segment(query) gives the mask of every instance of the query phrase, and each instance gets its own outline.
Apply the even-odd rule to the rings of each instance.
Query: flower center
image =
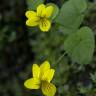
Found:
[[[46,17],[40,17],[40,21],[42,22],[45,21]]]
[[[42,22],[42,26],[47,26],[46,19],[47,18],[44,17],[40,18],[40,20],[41,24]]]
[[[48,81],[42,80],[41,82],[41,86],[45,86],[47,82]]]

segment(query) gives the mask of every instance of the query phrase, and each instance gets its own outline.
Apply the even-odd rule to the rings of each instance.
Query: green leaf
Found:
[[[28,9],[31,10],[36,10],[36,9],[38,5],[43,3],[45,1],[41,0],[27,0]]]
[[[94,40],[94,36],[91,29],[87,27],[82,27],[81,29],[74,33],[68,36],[69,37],[65,40],[64,47],[65,50],[72,59],[74,61],[81,64],[86,64],[90,63],[91,60],[93,55],[95,42]]]
[[[60,25],[61,25],[60,28],[61,31],[67,34],[71,33],[78,29],[78,28],[82,22],[84,18],[84,12],[86,11],[87,7],[87,5],[86,0],[70,0],[66,2],[66,4],[65,2],[61,8],[60,13],[56,19],[56,23]]]
[[[54,8],[54,9],[53,13],[51,17],[52,17],[51,20],[55,19],[59,12],[59,9],[57,5],[53,3],[48,3],[47,6],[53,6]]]

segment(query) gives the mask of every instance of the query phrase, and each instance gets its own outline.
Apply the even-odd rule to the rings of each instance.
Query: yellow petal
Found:
[[[29,79],[24,82],[24,86],[29,89],[39,89],[40,87],[40,83],[39,79],[35,78],[31,78]]]
[[[40,4],[37,8],[37,15],[41,17],[44,17],[45,15],[45,5],[44,4]]]
[[[46,73],[46,77],[48,82],[50,82],[53,78],[55,71],[54,69],[49,69]]]
[[[33,64],[32,70],[33,74],[34,79],[35,78],[39,78],[40,73],[40,69],[38,65],[37,64]]]
[[[54,96],[56,92],[56,88],[52,83],[44,82],[42,84],[42,91],[45,96]]]
[[[45,15],[46,13],[46,18],[48,18],[52,15],[54,7],[53,9],[53,6],[48,6],[45,11],[46,12]]]
[[[50,83],[50,82],[52,79],[54,75],[55,70],[53,69],[48,69],[50,70],[46,70],[42,76],[42,78],[40,78],[44,81],[46,81]]]
[[[36,17],[37,16],[36,12],[32,11],[26,11],[25,14],[26,17],[29,18]]]
[[[51,26],[51,22],[50,21],[45,19],[46,20],[41,20],[39,24],[40,29],[44,32],[50,31],[49,30]]]
[[[37,26],[39,23],[40,18],[36,17],[34,17],[32,18],[27,20],[26,23],[27,26]]]
[[[43,62],[40,66],[40,79],[43,80],[43,77],[45,76],[43,76],[47,69],[48,71],[50,69],[50,65],[48,61]]]
[[[50,63],[48,61],[44,61],[40,66],[40,71],[43,72],[49,69],[50,69]]]

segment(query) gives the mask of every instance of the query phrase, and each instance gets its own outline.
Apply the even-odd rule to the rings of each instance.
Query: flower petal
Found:
[[[55,71],[54,69],[49,69],[51,70],[47,71],[47,79],[49,83],[53,78]]]
[[[40,71],[43,72],[49,69],[50,69],[50,63],[48,61],[44,61],[40,66]]]
[[[27,20],[26,23],[27,26],[37,26],[39,23],[40,18],[36,17],[34,17],[32,18]]]
[[[46,20],[41,20],[39,24],[40,29],[44,32],[47,32],[50,28],[51,26],[51,22],[49,20],[45,19]]]
[[[42,91],[45,96],[54,96],[56,92],[56,88],[52,83],[44,82],[42,84]]]
[[[24,82],[24,86],[29,89],[39,89],[40,87],[40,83],[39,79],[35,78],[31,78],[29,79]]]
[[[26,17],[29,18],[36,17],[37,15],[37,13],[33,11],[26,11],[25,14]]]
[[[41,17],[44,17],[45,15],[45,5],[44,4],[40,4],[37,8],[37,15]]]
[[[49,69],[49,70],[45,72],[45,77],[43,78],[47,78],[46,79],[49,83],[53,78],[55,71],[54,69]]]
[[[48,18],[52,15],[54,7],[53,9],[53,6],[50,6],[46,7],[45,13],[46,11],[45,15],[46,13],[46,18]]]
[[[49,70],[50,70],[50,65],[48,61],[46,61],[42,63],[40,67],[40,79],[44,81],[45,80],[47,80],[48,82],[49,78],[47,78]]]
[[[40,73],[40,69],[38,65],[37,64],[33,64],[32,70],[33,74],[34,79],[35,78],[39,78]]]
[[[46,81],[50,83],[50,82],[52,79],[54,75],[55,70],[53,69],[48,69],[50,70],[46,70],[43,74],[41,79],[44,81]]]

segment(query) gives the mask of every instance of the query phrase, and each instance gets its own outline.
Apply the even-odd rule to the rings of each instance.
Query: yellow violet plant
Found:
[[[37,9],[36,13],[35,11],[27,11],[25,14],[28,19],[26,22],[26,25],[29,26],[39,26],[41,30],[41,31],[45,32],[49,31],[50,27],[51,27],[51,23],[50,16],[52,16],[53,10],[54,9],[53,6],[45,6],[44,4],[40,4],[37,8]]]
[[[56,92],[56,88],[55,85],[54,85],[51,83],[50,82],[52,79],[54,75],[55,70],[54,69],[50,69],[50,65],[48,61],[43,62],[40,66],[40,68],[37,64],[33,64],[32,70],[33,76],[33,78],[31,78],[27,80],[26,80],[24,84],[26,88],[31,89],[37,89],[41,88],[42,92],[45,96],[54,96]]]

